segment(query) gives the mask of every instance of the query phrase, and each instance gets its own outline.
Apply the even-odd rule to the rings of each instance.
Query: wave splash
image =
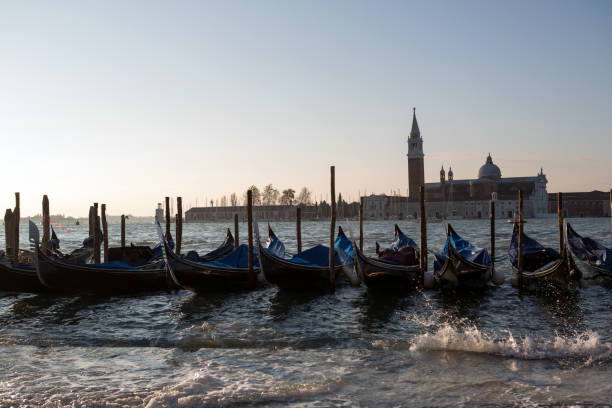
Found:
[[[411,341],[409,348],[411,352],[430,351],[457,351],[490,354],[523,359],[546,359],[585,358],[597,360],[606,359],[612,357],[612,348],[610,344],[602,342],[599,334],[591,330],[571,337],[562,337],[557,335],[550,339],[527,336],[516,338],[510,330],[504,330],[505,336],[489,334],[473,326],[458,328],[448,323],[444,323],[431,332],[418,335]]]

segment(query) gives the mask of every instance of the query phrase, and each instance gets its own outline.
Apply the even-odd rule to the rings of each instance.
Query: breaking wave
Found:
[[[486,333],[473,326],[458,328],[446,322],[433,331],[421,334],[414,337],[409,346],[410,352],[435,351],[455,351],[490,354],[530,360],[543,359],[585,358],[596,360],[609,359],[612,355],[612,349],[611,344],[602,342],[599,334],[593,331],[589,331],[570,337],[556,336],[548,339],[529,336],[517,337],[509,330],[504,330],[498,335]]]

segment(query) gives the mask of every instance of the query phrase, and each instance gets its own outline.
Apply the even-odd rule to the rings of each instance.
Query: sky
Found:
[[[272,184],[279,189],[310,187],[316,198],[329,196],[330,165],[336,165],[336,191],[353,200],[363,193],[406,193],[408,180],[406,152],[414,106],[424,142],[426,181],[438,181],[440,166],[451,166],[456,179],[475,178],[489,151],[504,176],[533,176],[543,167],[549,192],[605,190],[612,188],[612,23],[612,1],[235,1],[80,1],[0,2],[0,127],[1,169],[0,209],[14,206],[14,191],[21,192],[21,215],[40,214],[42,195],[48,194],[52,214],[86,216],[92,202],[106,203],[109,214],[153,215],[155,206],[166,196],[183,196],[184,208],[236,192],[240,197],[249,186]]]

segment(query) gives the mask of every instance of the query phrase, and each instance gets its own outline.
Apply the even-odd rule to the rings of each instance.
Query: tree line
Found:
[[[307,187],[303,187],[297,195],[295,189],[289,188],[281,191],[273,186],[271,183],[260,189],[256,185],[251,185],[240,197],[235,193],[222,196],[220,199],[208,201],[211,207],[216,206],[221,207],[247,205],[247,191],[252,190],[253,205],[259,206],[264,205],[314,206],[316,207],[317,216],[326,217],[331,214],[331,205],[325,200],[318,202],[313,202],[313,194]],[[349,203],[345,201],[340,193],[337,198],[337,214],[341,217],[357,217],[359,209],[359,202]]]

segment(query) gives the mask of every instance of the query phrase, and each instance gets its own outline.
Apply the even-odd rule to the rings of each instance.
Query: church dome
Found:
[[[479,169],[478,176],[479,179],[491,179],[496,180],[501,178],[501,171],[498,166],[493,163],[490,153],[489,154],[485,164]]]

